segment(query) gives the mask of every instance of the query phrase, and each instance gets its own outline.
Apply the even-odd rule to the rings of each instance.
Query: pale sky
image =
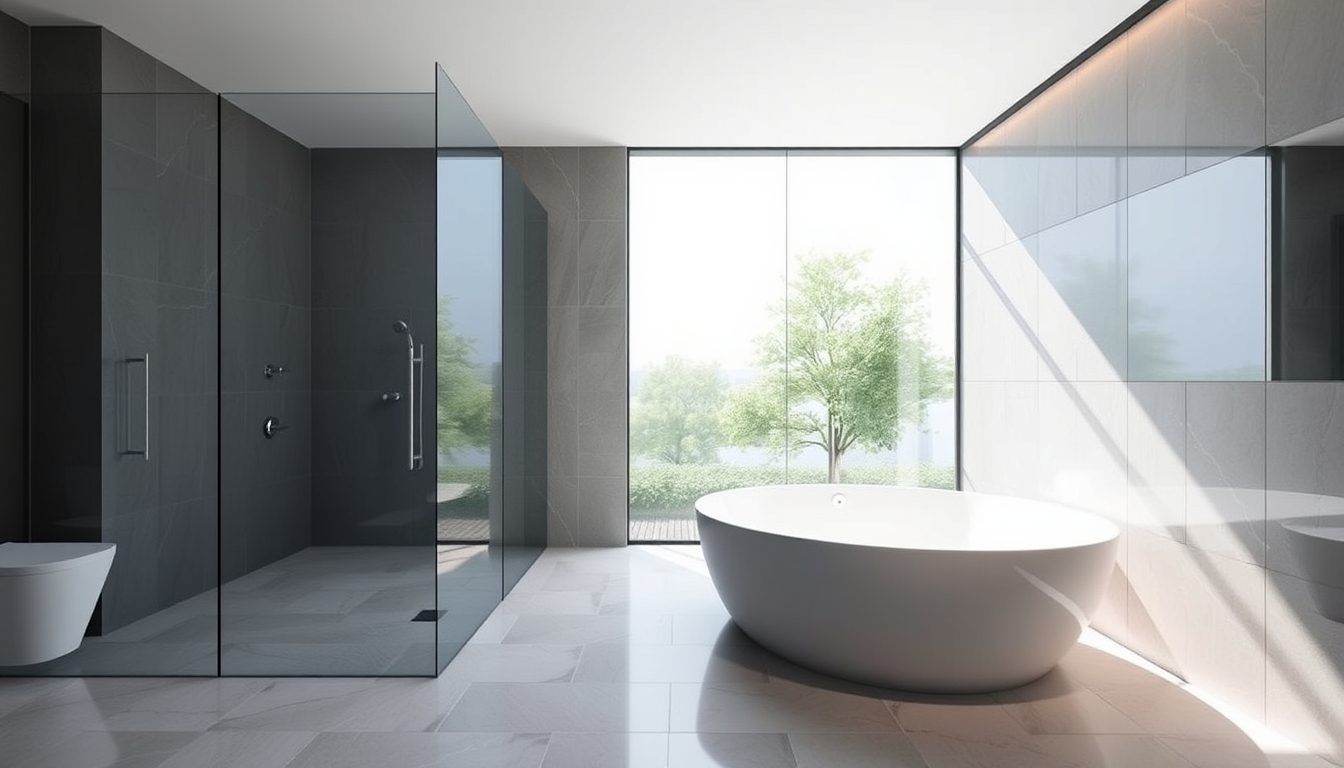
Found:
[[[771,153],[630,154],[630,364],[635,372],[674,354],[700,361],[718,361],[726,370],[753,366],[755,338],[771,330],[766,307],[783,296],[786,259],[808,251],[869,251],[866,269],[875,284],[887,282],[901,269],[927,284],[931,339],[949,357],[955,347],[955,158],[949,154],[929,156],[888,153]]]

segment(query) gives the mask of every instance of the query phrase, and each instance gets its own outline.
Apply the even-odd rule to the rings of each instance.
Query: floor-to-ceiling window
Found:
[[[955,480],[955,158],[950,151],[632,151],[630,159],[630,537],[632,541],[695,541],[693,502],[705,492],[759,484],[841,482],[953,487]]]

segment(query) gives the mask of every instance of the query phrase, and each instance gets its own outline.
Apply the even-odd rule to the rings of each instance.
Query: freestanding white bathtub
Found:
[[[859,682],[910,691],[960,693],[1001,690],[1029,682],[1048,672],[1076,642],[1101,600],[1112,571],[1119,528],[1099,516],[1066,507],[1014,498],[930,489],[850,485],[787,485],[738,489],[709,494],[695,503],[702,547],[711,578],[730,615],[745,633],[776,654],[815,670]]]

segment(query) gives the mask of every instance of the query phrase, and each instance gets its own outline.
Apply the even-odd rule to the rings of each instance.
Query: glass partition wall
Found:
[[[428,675],[436,672],[433,490],[436,467],[427,392],[435,381],[424,362],[436,359],[434,274],[436,239],[433,94],[225,94],[221,101],[221,411],[222,437],[220,665],[224,675]]]
[[[52,424],[27,438],[32,471],[25,514],[4,516],[4,540],[115,542],[117,554],[87,635],[78,650],[45,663],[0,668],[0,675],[430,676],[441,671],[535,557],[546,529],[528,517],[524,480],[546,469],[526,462],[545,446],[544,378],[523,396],[527,354],[544,356],[545,328],[526,330],[537,281],[526,276],[544,262],[545,214],[537,237],[535,202],[517,183],[507,188],[501,154],[441,69],[438,94],[211,94],[102,29],[64,28],[34,31],[33,62],[44,92],[0,96],[0,195],[18,198],[0,233],[29,252],[28,393],[31,422]],[[46,65],[44,56],[62,60],[77,47],[88,72]]]

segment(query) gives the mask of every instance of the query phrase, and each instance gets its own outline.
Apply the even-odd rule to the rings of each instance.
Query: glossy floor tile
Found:
[[[1200,768],[1328,768],[1331,764],[1309,753],[1263,749],[1230,720],[1176,682],[1136,664],[1098,635],[1088,634],[1047,677],[1014,690],[975,696],[921,695],[861,685],[814,673],[764,650],[732,624],[713,590],[697,546],[666,546],[597,550],[547,550],[439,678],[0,678],[0,766],[86,768],[343,768],[347,766],[501,766],[528,768],[822,768],[1016,766]],[[329,595],[310,595],[295,603],[293,627],[327,611],[360,614],[359,584],[346,579]],[[285,572],[243,583],[248,590],[270,590],[275,599],[322,572],[315,562],[297,562]],[[399,588],[384,578],[373,591],[396,603]],[[277,653],[256,642],[254,653]]]

